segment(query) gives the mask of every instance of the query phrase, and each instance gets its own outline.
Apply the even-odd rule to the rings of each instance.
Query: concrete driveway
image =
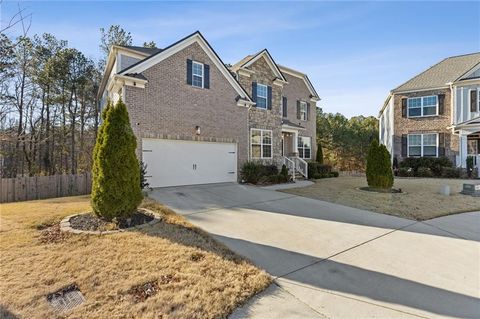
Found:
[[[356,318],[377,317],[381,318],[444,317],[480,318],[480,212],[454,215],[423,222],[417,222],[260,188],[235,184],[206,185],[156,189],[150,195],[186,217],[193,223],[211,233],[220,241],[266,270],[275,278],[274,284],[248,304],[233,313],[231,318]]]

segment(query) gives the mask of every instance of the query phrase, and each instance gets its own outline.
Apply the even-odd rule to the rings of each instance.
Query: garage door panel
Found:
[[[230,143],[213,143],[189,141],[168,140],[156,139],[142,139],[143,155],[143,160],[147,165],[147,179],[151,187],[159,187],[185,185],[224,182],[235,182],[237,179],[237,161],[236,144]]]

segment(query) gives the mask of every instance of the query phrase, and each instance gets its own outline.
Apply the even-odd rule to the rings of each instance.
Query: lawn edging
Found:
[[[75,214],[67,216],[61,220],[60,225],[60,230],[64,232],[68,232],[76,234],[82,234],[103,235],[116,233],[123,232],[131,230],[140,229],[150,226],[154,225],[161,221],[163,218],[160,214],[148,209],[144,208],[138,208],[138,210],[149,214],[153,216],[153,220],[147,223],[127,228],[113,230],[97,231],[90,231],[72,228],[70,221],[73,217],[84,214],[89,214],[87,213]]]

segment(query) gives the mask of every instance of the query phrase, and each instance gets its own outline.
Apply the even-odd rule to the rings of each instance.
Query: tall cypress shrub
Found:
[[[91,204],[95,214],[107,220],[128,218],[133,214],[143,198],[140,186],[140,166],[135,154],[136,146],[136,139],[130,125],[128,113],[126,106],[120,99],[115,106],[107,105],[107,110],[102,114],[103,122],[100,128],[94,151],[93,176]]]
[[[390,189],[393,185],[394,180],[392,171],[390,158],[390,154],[386,148],[382,143],[380,146],[377,140],[373,140],[370,145],[367,157],[367,163],[366,172],[367,182],[370,187],[375,188],[386,189]]]
[[[320,164],[323,164],[324,162],[323,156],[323,152],[321,142],[318,142],[317,147],[316,161]]]

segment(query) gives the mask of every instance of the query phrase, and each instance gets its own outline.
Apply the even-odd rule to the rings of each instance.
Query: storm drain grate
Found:
[[[63,312],[74,308],[86,301],[83,295],[76,284],[71,284],[51,294],[47,295],[47,300],[52,307],[57,311]]]

